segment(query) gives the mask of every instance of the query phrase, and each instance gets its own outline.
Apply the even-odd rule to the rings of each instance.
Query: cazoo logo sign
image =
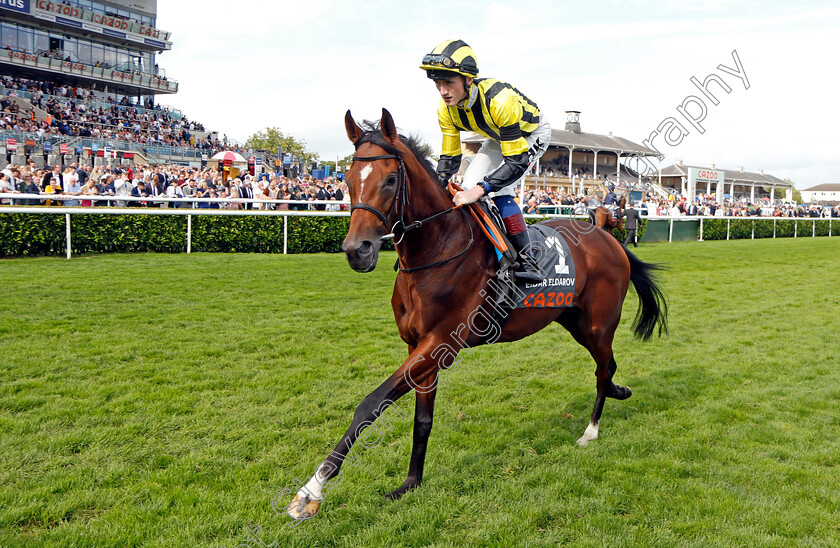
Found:
[[[698,173],[698,178],[706,180],[711,180],[715,181],[720,179],[717,171],[699,170]]]

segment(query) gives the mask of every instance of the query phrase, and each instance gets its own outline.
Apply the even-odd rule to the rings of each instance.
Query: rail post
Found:
[[[283,255],[287,254],[288,227],[288,215],[284,215],[283,218],[284,223],[283,242]]]
[[[71,257],[71,216],[69,213],[65,215],[66,225],[66,258],[69,260]]]

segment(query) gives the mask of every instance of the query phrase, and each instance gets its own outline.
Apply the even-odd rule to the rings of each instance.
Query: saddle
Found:
[[[468,210],[478,223],[484,233],[494,246],[500,261],[500,268],[516,267],[516,256],[506,235],[506,230],[500,213],[494,202],[487,197],[467,206]],[[449,182],[447,188],[453,196],[462,189],[457,183]]]

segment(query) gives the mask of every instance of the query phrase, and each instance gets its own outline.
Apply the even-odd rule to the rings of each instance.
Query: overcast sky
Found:
[[[840,89],[840,9],[835,2],[745,2],[728,0],[565,2],[422,1],[408,2],[378,0],[277,2],[272,0],[186,2],[158,0],[158,28],[172,32],[173,50],[159,55],[158,63],[181,86],[178,95],[160,97],[160,102],[181,109],[188,117],[241,141],[267,126],[276,126],[302,140],[325,161],[346,156],[354,150],[344,134],[343,116],[349,108],[357,119],[379,119],[382,107],[388,108],[402,132],[420,134],[439,152],[440,134],[436,119],[438,92],[418,67],[423,56],[442,40],[460,38],[472,46],[478,57],[480,75],[509,81],[538,104],[554,128],[564,128],[566,110],[580,110],[583,132],[612,133],[642,144],[670,116],[688,131],[680,143],[671,147],[660,134],[651,141],[665,156],[663,167],[679,159],[689,164],[731,169],[759,170],[793,180],[800,189],[828,182],[840,182],[840,137],[838,133]],[[714,73],[732,89],[728,94],[713,82],[708,87],[720,104],[715,105],[689,81],[691,76],[703,81]],[[706,107],[701,131],[676,110],[687,99],[687,114],[698,118]],[[733,52],[737,52],[741,75],[728,73],[719,64],[739,73]]]

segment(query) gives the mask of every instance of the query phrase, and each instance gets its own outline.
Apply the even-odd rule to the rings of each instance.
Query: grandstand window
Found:
[[[34,36],[31,32],[26,32],[20,29],[18,33],[18,49],[23,50],[30,52],[34,52]]]
[[[102,45],[96,44],[92,44],[91,49],[92,62],[95,64],[98,62],[102,64],[104,57],[104,50]]]
[[[45,32],[37,30],[34,34],[34,52],[47,51],[49,50],[49,35]]]
[[[74,38],[69,37],[65,37],[64,42],[64,48],[63,57],[68,58],[72,61],[78,61],[78,40]]]
[[[7,46],[13,49],[17,49],[17,31],[16,27],[7,23],[0,23],[0,41],[2,41],[2,46],[5,47]]]
[[[80,43],[78,47],[78,55],[80,62],[88,64],[93,64],[92,47],[90,43]]]
[[[117,63],[117,54],[115,48],[109,46],[105,46],[103,53],[104,56],[103,61],[107,64],[113,66]]]
[[[105,68],[116,68],[127,71],[139,71],[147,74],[157,71],[158,75],[164,76],[163,70],[155,67],[155,54],[151,52],[136,52],[122,47],[99,44],[88,39],[63,34],[57,31],[52,32],[0,19],[0,48],[6,47],[20,51],[24,50],[45,55],[51,54],[60,58],[92,65],[98,64]]]

